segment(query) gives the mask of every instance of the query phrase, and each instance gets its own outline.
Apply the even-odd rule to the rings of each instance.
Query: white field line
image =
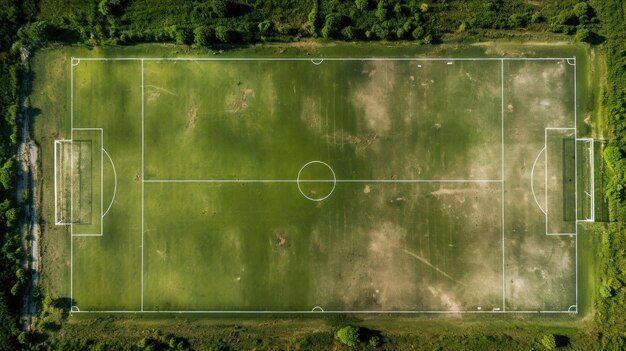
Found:
[[[506,311],[506,297],[505,274],[505,203],[505,194],[504,196],[505,187],[504,178],[505,180],[504,157],[504,60],[501,60],[501,134],[501,180],[502,178],[501,187],[501,217],[502,237],[501,241],[502,247],[502,307],[503,311]]]
[[[229,180],[144,180],[144,103],[143,99],[144,91],[144,60],[151,61],[310,61],[310,58],[71,58],[77,62],[71,66],[77,66],[80,60],[93,61],[113,61],[140,60],[142,65],[142,217],[142,260],[141,291],[141,311],[133,311],[114,310],[108,311],[72,311],[72,313],[167,313],[173,314],[196,313],[236,314],[293,314],[322,313],[371,314],[385,313],[404,314],[495,314],[507,313],[511,314],[572,313],[577,313],[577,311],[571,311],[571,307],[566,311],[549,310],[541,311],[534,310],[506,311],[502,310],[480,311],[447,310],[397,311],[392,310],[378,311],[345,311],[341,310],[320,312],[316,311],[232,311],[210,310],[182,311],[144,311],[143,306],[143,269],[144,255],[143,251],[144,237],[144,194],[143,183],[209,183],[213,182],[222,183],[261,182],[286,182],[290,183],[297,182],[297,180],[241,180],[237,179]],[[323,58],[327,61],[490,61],[494,60],[507,61],[535,61],[568,60],[568,64],[570,58],[347,58]],[[337,180],[337,182],[348,183],[363,183],[368,182],[381,183],[500,183],[504,189],[504,162],[502,162],[502,179],[498,180],[411,180],[407,179],[401,180]],[[73,240],[71,240],[70,285],[70,299],[73,299]],[[73,128],[73,69],[71,69],[71,130],[78,130],[82,128]],[[333,180],[309,180],[313,182],[329,182]],[[546,128],[550,129],[576,129],[574,128]],[[503,266],[504,264],[504,240],[503,242]],[[502,156],[504,151],[504,146],[502,142]],[[504,202],[502,202],[502,210],[504,213]],[[578,291],[576,291],[576,299],[578,302]],[[73,164],[69,173],[73,173]],[[71,213],[73,205],[70,200]],[[88,236],[91,234],[79,235],[75,236]],[[502,102],[504,92],[502,86]],[[74,227],[70,225],[71,233]],[[575,277],[578,281],[578,272]],[[504,278],[504,265],[503,267],[503,280]],[[504,133],[502,122],[502,134]],[[504,198],[504,191],[501,196]]]
[[[577,135],[577,72],[576,57],[573,58],[574,78],[574,138],[576,141]],[[575,291],[576,298],[575,299],[577,307],[578,305],[578,240],[578,224],[576,221],[575,226],[576,237],[575,240],[575,278],[576,282]],[[577,183],[578,185],[577,170],[578,166],[577,165],[578,160],[577,153],[576,143],[574,148],[575,154],[574,158],[575,166],[575,219],[578,215],[578,190]]]
[[[298,310],[269,310],[265,311],[261,310],[171,310],[167,311],[161,310],[109,310],[77,311],[71,310],[72,314],[80,313],[83,314],[325,314],[421,314],[565,314],[576,314],[578,311],[571,311],[571,307],[567,310],[515,310],[511,311],[485,310],[487,311],[477,310],[417,310],[413,311],[407,310],[330,310],[326,311]]]
[[[73,304],[73,235],[73,165],[73,141],[70,144],[70,213],[69,217],[70,227],[70,295],[70,304]],[[74,84],[73,73],[74,67],[73,63],[74,59],[70,61],[70,127],[70,140],[73,140],[73,133],[74,109],[73,103],[74,95]]]
[[[571,59],[567,57],[550,57],[502,58],[493,57],[483,58],[431,58],[409,57],[398,57],[394,58],[384,57],[365,57],[343,58],[338,57],[300,58],[296,57],[292,58],[266,58],[260,57],[254,58],[232,57],[168,57],[108,57],[81,57],[79,58],[72,58],[73,60],[98,61],[311,61],[315,60],[334,61],[561,61]]]
[[[104,220],[101,218],[104,217],[104,159],[104,130],[100,130],[100,234],[104,235]]]
[[[111,157],[107,151],[103,148],[104,153],[108,158],[111,164],[113,170],[114,178],[114,186],[113,195],[110,203],[108,207],[102,216],[103,218],[108,213],[112,206],[114,202],[116,194],[117,186],[117,175],[115,166],[113,161]]]
[[[145,172],[144,161],[144,60],[141,60],[141,177],[142,181],[141,188],[141,310],[144,311],[144,176]]]
[[[308,180],[286,179],[150,179],[142,181],[145,183],[299,183],[305,183],[309,182],[314,183],[330,183],[334,182],[341,183],[502,183],[502,180],[486,179],[471,179],[467,180],[463,179],[427,179],[421,180],[399,179],[374,179],[370,180],[356,179],[339,179],[335,180],[331,179],[314,179]]]
[[[545,233],[548,234],[548,208],[550,207],[548,204],[548,129],[544,127],[543,134],[543,146],[544,150],[546,150],[543,154],[543,166],[544,172],[543,170],[544,180],[546,185],[544,191],[545,189],[545,199],[546,209],[544,212],[546,216],[546,229]]]
[[[57,224],[60,222],[58,218],[58,199],[57,178],[57,145],[58,143],[55,139],[54,144],[54,165],[53,169],[54,173],[53,179],[54,177],[54,199],[55,223]]]
[[[591,195],[591,204],[588,206],[591,206],[591,221],[594,222],[596,221],[596,199],[595,188],[596,190],[595,170],[596,168],[594,162],[595,162],[594,158],[596,154],[594,148],[595,147],[593,139],[591,139],[591,146],[589,146],[589,173],[591,173],[591,181],[589,184],[589,192]]]
[[[543,209],[539,203],[535,193],[534,186],[534,172],[537,162],[542,154],[543,153],[545,152],[545,144],[544,147],[537,155],[536,159],[534,160],[531,172],[531,181],[530,179],[531,185],[531,191],[535,202],[537,206],[541,211],[544,215],[547,215],[546,211]]]

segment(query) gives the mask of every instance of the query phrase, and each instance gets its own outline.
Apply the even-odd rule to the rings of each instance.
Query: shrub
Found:
[[[579,28],[576,33],[575,38],[576,41],[579,42],[590,42],[591,38],[591,32],[586,28]]]
[[[217,39],[223,42],[228,42],[230,39],[231,35],[231,31],[227,28],[224,26],[218,25],[215,29],[215,35]]]
[[[356,346],[359,341],[358,328],[351,326],[346,326],[337,330],[335,337],[339,342],[345,345],[352,347]]]
[[[212,35],[211,31],[208,27],[204,26],[198,26],[194,31],[194,44],[197,46],[206,46],[210,43],[210,38]]]
[[[556,339],[554,335],[552,334],[547,334],[543,336],[541,340],[541,344],[548,350],[554,350],[556,347]]]

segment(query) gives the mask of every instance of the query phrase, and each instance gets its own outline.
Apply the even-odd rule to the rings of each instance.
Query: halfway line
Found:
[[[298,180],[292,179],[217,179],[211,180],[189,179],[174,179],[168,180],[154,179],[152,180],[144,180],[145,183],[291,183],[320,182],[353,183],[501,183],[503,180],[483,179],[466,180],[460,179],[429,179],[425,180],[391,179],[365,180],[357,179],[352,180],[348,179],[339,180],[325,179]]]

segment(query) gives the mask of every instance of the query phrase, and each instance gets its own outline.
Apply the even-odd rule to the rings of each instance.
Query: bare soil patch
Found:
[[[286,242],[286,240],[285,233],[281,231],[275,233],[275,242],[277,246],[277,247],[281,248],[285,246]]]
[[[362,110],[367,127],[375,133],[383,136],[391,127],[391,117],[389,105],[390,99],[389,99],[396,81],[395,77],[394,62],[384,62],[374,61],[367,64],[363,72],[369,79],[362,86],[355,90],[354,97],[354,104]]]
[[[185,124],[186,129],[194,129],[196,124],[198,107],[196,103],[194,101],[191,106],[188,108],[187,113],[187,117],[186,126]]]
[[[249,99],[254,96],[254,91],[250,88],[245,88],[240,90],[237,94],[232,95],[229,99],[228,107],[227,108],[229,112],[237,113],[242,111],[248,108],[249,103]]]

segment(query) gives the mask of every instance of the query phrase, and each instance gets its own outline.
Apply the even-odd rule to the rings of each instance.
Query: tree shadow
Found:
[[[378,341],[376,346],[382,345],[383,337],[380,331],[368,328],[363,327],[359,327],[358,331],[359,337],[359,338],[362,342],[367,343],[374,338]]]
[[[556,346],[557,348],[564,347],[568,346],[570,343],[570,339],[568,336],[560,335],[555,335]]]

